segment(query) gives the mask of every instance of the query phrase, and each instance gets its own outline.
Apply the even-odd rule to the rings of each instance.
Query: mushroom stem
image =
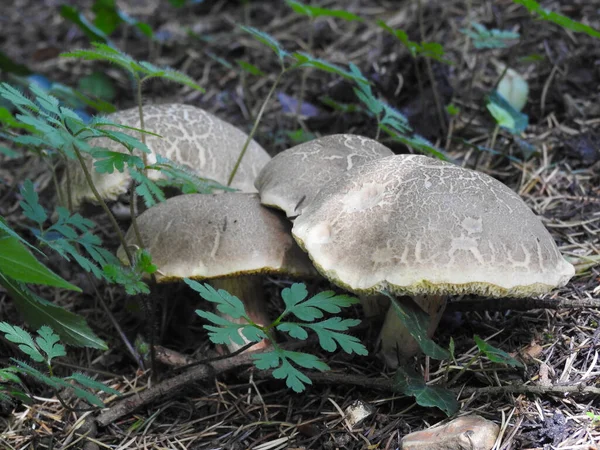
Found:
[[[267,326],[272,322],[267,315],[261,276],[255,275],[243,275],[245,276],[226,277],[213,279],[208,282],[216,289],[223,289],[240,299],[243,303],[249,318],[258,325]],[[232,353],[250,342],[240,332],[240,336],[244,339],[245,344],[241,345],[231,342],[226,346]],[[230,316],[221,313],[217,311],[216,313],[231,322],[241,324],[247,322],[242,318],[235,319]],[[268,342],[264,340],[251,347],[248,351],[255,351],[268,347]]]
[[[364,312],[365,317],[369,318],[378,316],[383,314],[388,310],[390,305],[389,300],[387,296],[380,294],[375,295],[359,295],[358,297]]]
[[[394,308],[390,306],[387,312],[378,340],[381,344],[381,355],[387,365],[392,368],[398,367],[400,361],[411,357],[418,353],[420,349],[419,345],[402,322],[396,313]],[[440,321],[446,306],[446,296],[440,295],[419,295],[411,297],[400,297],[396,299],[399,303],[407,304],[414,302],[430,316],[430,321],[427,333],[430,338],[433,335]]]

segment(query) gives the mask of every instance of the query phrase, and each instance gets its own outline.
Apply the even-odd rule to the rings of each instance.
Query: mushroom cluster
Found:
[[[457,294],[477,294],[489,297],[539,295],[567,283],[575,269],[563,258],[551,236],[538,218],[516,193],[490,176],[425,156],[397,155],[372,139],[354,135],[332,135],[289,148],[263,165],[254,183],[259,194],[229,193],[217,195],[194,194],[175,197],[149,209],[137,219],[143,244],[159,269],[157,280],[165,283],[187,277],[206,281],[239,297],[256,323],[267,324],[261,280],[256,275],[282,273],[293,276],[306,277],[319,273],[333,283],[358,295],[367,315],[386,313],[380,336],[382,357],[393,368],[403,359],[416,353],[420,347],[406,329],[382,292],[398,296],[397,302],[418,304],[431,317],[429,333],[433,333],[444,309],[447,296]],[[126,236],[128,244],[135,245],[134,234],[131,229]],[[250,161],[247,173],[254,174],[256,165]],[[288,221],[276,209],[283,211],[292,222]]]
[[[144,129],[157,135],[146,134],[146,143],[151,152],[147,157],[149,165],[157,162],[157,154],[181,166],[185,167],[200,177],[211,179],[225,185],[247,137],[245,133],[230,124],[199,108],[183,104],[164,104],[143,106]],[[271,158],[265,150],[255,141],[251,141],[244,158],[237,171],[231,187],[246,192],[256,192],[253,183],[259,172]],[[78,161],[70,160],[60,185],[63,202],[67,200],[67,187],[70,183],[72,206],[76,209],[85,201],[96,202],[94,195],[88,184]],[[93,168],[93,159],[87,156],[86,163],[94,184],[103,198],[114,200],[129,189],[130,177],[129,172],[98,173]],[[141,127],[138,108],[132,108],[114,113],[109,116],[113,122],[135,128]],[[123,153],[127,151],[123,146],[107,138],[99,138],[90,141],[90,146]],[[152,181],[165,177],[160,171],[148,170],[148,176]],[[134,136],[139,138],[139,132],[127,131]]]

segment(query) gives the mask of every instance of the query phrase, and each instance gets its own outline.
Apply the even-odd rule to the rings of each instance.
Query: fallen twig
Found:
[[[131,413],[139,408],[152,402],[167,397],[187,385],[228,371],[234,369],[239,369],[252,364],[251,353],[244,353],[230,358],[217,361],[205,365],[197,366],[189,370],[163,381],[140,393],[123,399],[106,411],[100,414],[96,420],[97,424],[104,427],[124,416]]]

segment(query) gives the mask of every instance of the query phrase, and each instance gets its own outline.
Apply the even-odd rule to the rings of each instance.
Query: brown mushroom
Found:
[[[237,193],[218,194],[192,194],[173,197],[148,209],[136,219],[143,244],[157,267],[156,279],[158,283],[176,282],[185,278],[208,281],[216,289],[224,289],[241,299],[251,319],[258,324],[267,326],[270,322],[266,314],[261,275],[280,274],[302,277],[316,274],[307,256],[296,244],[290,233],[290,224],[278,213],[262,206],[257,194]],[[124,239],[134,248],[137,242],[134,231],[130,229]],[[123,262],[128,263],[121,246],[116,254]],[[232,343],[230,350],[235,350],[239,347]]]
[[[566,284],[574,274],[574,267],[562,257],[553,239],[540,220],[516,193],[500,182],[487,175],[428,157],[411,155],[398,155],[371,161],[350,170],[323,187],[294,223],[292,233],[301,247],[307,251],[320,273],[336,284],[358,294],[376,294],[384,290],[393,294],[410,296],[424,308],[439,314],[443,309],[446,295],[473,294],[489,297],[539,295]],[[397,366],[399,357],[407,357],[415,352],[417,347],[393,310],[389,310],[380,336],[383,356],[390,366]]]

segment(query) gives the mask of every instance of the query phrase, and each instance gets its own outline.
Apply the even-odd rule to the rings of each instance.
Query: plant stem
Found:
[[[133,230],[139,247],[143,249],[144,247],[137,222],[136,213],[136,206],[137,198],[135,188],[136,188],[135,181],[132,180],[130,191],[130,212]],[[136,76],[137,86],[137,97],[138,111],[140,123],[140,129],[144,131],[144,119],[142,103],[142,85],[144,80]],[[145,152],[142,152],[142,156],[144,167],[143,175],[147,177],[147,157]],[[141,142],[146,145],[145,133],[140,131]]]
[[[447,131],[447,126],[446,128],[445,118],[439,95],[437,83],[434,75],[430,58],[424,57],[428,74],[432,87],[432,91],[433,95],[439,122],[445,135]],[[423,17],[423,13],[422,0],[418,0],[418,12],[419,26],[421,41],[424,42],[425,40],[425,35]]]
[[[479,352],[469,360],[466,365],[461,368],[461,370],[446,384],[449,386],[453,385],[463,373],[481,357],[482,354],[483,353]]]
[[[282,70],[277,77],[274,82],[270,90],[262,104],[257,116],[255,120],[251,131],[248,137],[245,142],[227,182],[227,186],[230,186],[233,180],[243,158],[251,141],[257,130],[261,119],[266,107],[282,77],[285,73],[287,69],[282,69]]]
[[[66,195],[67,193],[67,206],[70,213],[74,212],[73,211],[72,197],[71,186],[71,178],[70,174],[69,165],[65,163],[65,171],[67,190]]]
[[[295,114],[297,120],[299,118],[304,98],[307,77],[308,75],[309,69],[302,70],[301,78],[300,93],[299,91],[298,101]],[[308,49],[308,53],[312,53],[313,44],[314,40],[314,19],[315,18],[311,17],[309,23]]]
[[[107,215],[129,260],[131,266],[133,267],[134,263],[134,258],[129,250],[122,232],[114,216],[95,186],[79,149],[74,144],[73,149],[83,170],[87,182],[95,197]]]
[[[110,310],[103,297],[99,291],[90,274],[86,273],[89,284],[93,287],[95,295],[105,313],[108,317],[112,325],[132,357],[136,362],[141,370],[144,370],[143,360],[123,331],[118,322]],[[112,294],[110,294],[111,298],[112,300]]]
[[[495,145],[499,130],[500,127],[499,124],[496,124],[496,125],[493,132],[489,148],[493,150]]]

